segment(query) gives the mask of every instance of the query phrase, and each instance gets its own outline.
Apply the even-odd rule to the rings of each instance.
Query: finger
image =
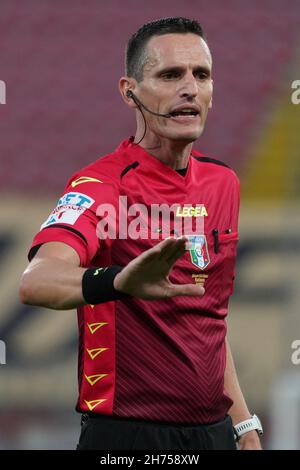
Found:
[[[180,237],[176,239],[172,239],[173,243],[168,244],[167,246],[163,248],[161,255],[161,259],[167,261],[180,251],[184,250],[185,245],[187,240],[186,237]]]
[[[159,260],[162,261],[166,261],[166,259],[168,259],[176,248],[177,243],[175,238],[168,238],[164,240],[162,245],[160,245],[160,251]]]
[[[169,249],[174,246],[176,239],[172,238],[173,237],[168,237],[155,245],[155,246],[143,252],[139,257],[140,262],[144,262],[153,261],[156,259],[160,260],[164,255],[169,253]]]
[[[186,243],[186,241],[185,240],[181,240],[181,241],[177,243],[176,247],[174,247],[174,249],[168,253],[168,255],[166,258],[167,263],[171,266],[186,252],[186,247],[185,249]]]
[[[176,248],[176,243],[178,247],[183,244],[182,237],[180,237],[181,242],[180,240],[173,237],[167,237],[167,238],[158,243],[153,247],[145,251],[138,256],[139,263],[151,263],[155,261],[165,261],[169,257],[170,257]],[[170,265],[170,263],[167,264]]]
[[[169,290],[168,295],[169,293],[170,297],[177,296],[203,296],[205,292],[205,290],[202,286],[193,284],[186,284],[180,285],[172,284],[169,286]]]

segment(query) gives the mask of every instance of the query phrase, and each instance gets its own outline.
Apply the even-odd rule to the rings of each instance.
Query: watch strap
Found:
[[[256,415],[253,415],[252,417],[248,419],[241,422],[234,426],[235,433],[238,437],[239,438],[246,433],[255,430],[260,434],[263,434],[263,431],[261,423],[259,419]]]

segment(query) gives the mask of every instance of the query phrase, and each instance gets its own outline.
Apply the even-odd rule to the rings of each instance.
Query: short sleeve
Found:
[[[62,242],[73,248],[79,255],[81,266],[88,266],[100,248],[100,240],[97,235],[97,225],[99,221],[97,214],[98,204],[112,202],[115,196],[115,189],[112,184],[105,183],[100,179],[98,175],[84,173],[84,176],[76,175],[69,180],[64,192],[59,199],[56,206],[45,221],[41,225],[40,230],[35,236],[28,254],[29,261],[33,258],[41,245],[47,242]]]

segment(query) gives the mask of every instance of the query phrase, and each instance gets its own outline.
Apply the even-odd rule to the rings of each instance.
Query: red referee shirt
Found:
[[[176,263],[169,279],[175,283],[199,283],[205,287],[205,296],[181,297],[152,301],[133,298],[92,306],[88,305],[78,309],[79,341],[79,396],[76,409],[81,412],[91,411],[95,413],[173,423],[210,423],[223,419],[233,402],[224,389],[226,319],[229,298],[232,293],[238,235],[239,182],[235,173],[223,163],[203,156],[194,150],[190,156],[187,173],[183,176],[148,153],[130,139],[121,143],[117,150],[76,173],[70,180],[56,207],[34,239],[29,255],[30,259],[41,244],[52,241],[61,241],[74,248],[79,255],[82,266],[126,265],[131,260],[169,234],[169,228],[161,218],[153,219],[152,208],[163,204],[176,209],[176,216],[170,218],[170,228],[178,232],[178,222],[190,221],[192,230],[201,219],[204,223],[202,231],[185,233],[190,239],[190,249]],[[125,237],[126,227],[141,237]],[[105,239],[100,235],[109,228],[110,237]],[[119,203],[122,198],[122,211]]]

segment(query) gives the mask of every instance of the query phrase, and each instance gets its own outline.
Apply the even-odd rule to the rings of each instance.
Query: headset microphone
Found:
[[[135,103],[139,106],[143,107],[146,111],[154,115],[167,118],[171,118],[172,116],[170,113],[164,114],[154,112],[147,108],[134,94],[131,90],[127,90],[126,95],[128,98],[132,98]]]

